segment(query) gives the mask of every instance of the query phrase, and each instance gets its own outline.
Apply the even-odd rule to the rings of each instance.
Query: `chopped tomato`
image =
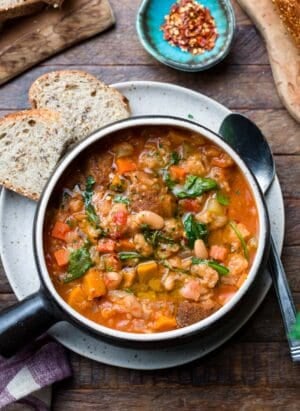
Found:
[[[65,249],[60,249],[54,252],[54,256],[58,265],[59,266],[61,267],[67,265],[69,261],[69,251]]]
[[[182,181],[185,177],[187,173],[185,169],[184,168],[179,166],[174,165],[172,166],[171,166],[169,170],[170,170],[170,174],[172,179],[176,181]]]
[[[68,224],[64,223],[60,221],[57,221],[54,226],[51,233],[52,237],[62,240],[65,240],[65,237],[67,233],[71,231],[71,229]]]
[[[127,223],[128,213],[128,212],[121,210],[113,214],[112,219],[117,225],[122,226],[126,224]]]
[[[193,199],[187,199],[183,200],[183,207],[185,211],[192,212],[199,212],[201,208],[198,203],[197,200]]]
[[[131,158],[125,157],[121,157],[116,160],[116,163],[118,171],[121,174],[123,174],[127,172],[134,171],[137,169],[137,165],[136,164]]]
[[[220,261],[225,261],[228,255],[228,249],[224,246],[214,245],[210,247],[209,256],[214,259]]]
[[[97,249],[98,251],[103,253],[107,253],[115,251],[116,246],[116,242],[114,240],[110,239],[100,239],[98,242]]]

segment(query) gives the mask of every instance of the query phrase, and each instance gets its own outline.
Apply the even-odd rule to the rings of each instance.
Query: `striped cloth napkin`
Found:
[[[72,374],[68,359],[64,348],[59,344],[51,340],[47,336],[38,340],[32,345],[8,360],[0,357],[0,409],[12,410],[11,406],[5,407],[9,404],[16,402],[21,405],[19,409],[15,404],[14,409],[25,410],[26,405],[30,406],[30,410],[47,411],[50,409],[50,403],[51,393],[46,390],[42,396],[40,389],[68,377]]]

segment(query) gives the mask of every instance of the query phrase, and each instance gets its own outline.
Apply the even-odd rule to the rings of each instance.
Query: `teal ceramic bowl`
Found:
[[[201,0],[197,1],[209,9],[212,15],[215,20],[218,33],[218,37],[214,48],[199,55],[192,55],[191,53],[182,51],[180,48],[171,46],[163,37],[163,33],[160,28],[164,22],[165,16],[169,14],[171,7],[177,0],[144,0],[142,3],[138,12],[136,25],[139,38],[146,51],[159,61],[173,68],[185,71],[195,72],[205,70],[215,65],[224,59],[230,50],[235,30],[235,18],[233,9],[229,0]]]

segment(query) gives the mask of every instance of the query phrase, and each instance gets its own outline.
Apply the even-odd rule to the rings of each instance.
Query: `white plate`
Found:
[[[50,334],[68,348],[77,353],[97,361],[115,366],[146,370],[173,367],[192,361],[205,355],[221,345],[240,329],[260,305],[271,285],[270,275],[265,271],[260,274],[252,288],[244,298],[240,308],[230,314],[220,329],[212,330],[208,333],[194,338],[192,342],[170,348],[160,349],[158,344],[157,349],[134,349],[118,347],[95,338],[65,322],[59,323],[51,329]],[[34,214],[36,207],[35,203],[7,190],[2,190],[0,202],[0,251],[2,260],[7,277],[18,299],[21,299],[39,289],[39,280],[33,255],[32,236]],[[178,116],[184,118],[188,117],[217,132],[223,119],[230,111],[218,103],[200,94],[181,87],[161,83],[149,82],[129,82],[114,85],[129,99],[133,115],[157,114]],[[284,237],[284,207],[280,186],[276,178],[267,196],[267,202],[272,222],[272,231],[278,250],[281,251]]]

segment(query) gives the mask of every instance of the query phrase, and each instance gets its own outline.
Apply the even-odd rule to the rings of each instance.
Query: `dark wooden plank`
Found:
[[[201,73],[190,73],[178,72],[170,68],[161,65],[145,66],[90,66],[86,65],[82,66],[75,65],[69,67],[75,69],[77,68],[86,70],[99,77],[109,84],[117,82],[136,80],[162,81],[171,83],[186,87],[203,93],[213,98],[232,109],[277,109],[282,107],[273,83],[272,73],[268,66],[244,66],[232,65],[225,62],[207,72]],[[28,106],[27,96],[28,90],[33,81],[40,75],[46,72],[61,68],[61,66],[43,67],[39,66],[1,88],[0,109],[20,109]]]
[[[300,199],[300,155],[290,155],[288,156],[276,156],[275,159],[277,173],[280,181],[283,193],[285,197],[290,197]]]
[[[299,388],[278,388],[274,389],[267,387],[258,387],[256,388],[245,386],[241,380],[238,385],[220,386],[215,385],[202,387],[189,386],[179,387],[175,385],[148,387],[150,386],[131,386],[129,392],[128,389],[113,388],[109,389],[100,387],[96,390],[70,390],[58,389],[55,395],[53,409],[68,411],[80,410],[97,411],[101,408],[110,411],[115,411],[119,410],[126,411],[146,411],[183,410],[187,411],[204,410],[222,410],[239,411],[244,408],[250,411],[264,410],[269,411],[273,410],[282,411],[288,410],[293,411],[299,410],[300,405],[299,392]]]
[[[278,154],[300,154],[299,124],[293,119],[285,109],[279,110],[241,110],[242,113],[247,116],[259,126],[271,145],[273,153]]]
[[[285,205],[286,223],[285,244],[292,246],[293,245],[300,245],[300,235],[299,237],[300,229],[300,199],[295,199],[289,198],[285,200]],[[289,167],[288,165],[287,163],[287,167]]]
[[[155,59],[146,52],[139,41],[134,24],[132,24],[135,18],[134,13],[131,12],[129,16],[124,10],[122,17],[117,20],[118,24],[116,31],[113,29],[75,47],[71,48],[65,52],[58,55],[47,60],[41,64],[45,66],[60,65],[65,66],[77,64],[83,64],[87,62],[91,65],[161,65]],[[249,65],[247,64],[256,65],[268,64],[268,58],[266,53],[264,44],[259,34],[253,26],[246,25],[238,25],[233,44],[230,53],[226,59],[230,64]],[[126,33],[126,38],[130,38],[130,46],[126,47],[125,43],[119,38]]]

